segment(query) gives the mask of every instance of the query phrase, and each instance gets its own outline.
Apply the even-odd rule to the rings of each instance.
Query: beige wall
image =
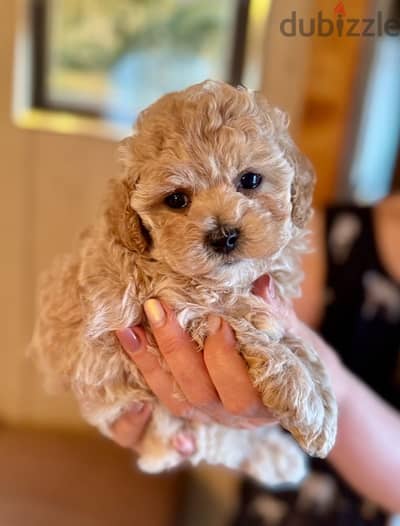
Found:
[[[22,130],[13,125],[11,119],[11,106],[13,59],[16,18],[16,0],[1,0],[0,12],[1,43],[0,50],[0,172],[1,182],[0,205],[2,246],[0,284],[1,288],[0,317],[2,340],[2,352],[0,364],[0,420],[21,423],[44,423],[49,426],[64,425],[82,426],[75,407],[68,397],[55,398],[46,396],[31,364],[25,357],[25,349],[31,333],[33,316],[33,300],[36,276],[56,253],[69,249],[78,231],[92,218],[98,204],[106,179],[115,169],[115,143],[105,140]]]
[[[316,0],[300,0],[294,4],[293,0],[279,0],[272,3],[266,31],[264,59],[263,84],[262,88],[269,101],[287,112],[290,116],[291,132],[296,136],[301,124],[304,100],[307,87],[307,80],[311,64],[311,39],[302,37],[298,35],[290,38],[283,36],[280,31],[281,21],[289,16],[292,11],[296,8],[297,16],[307,18],[315,11]]]

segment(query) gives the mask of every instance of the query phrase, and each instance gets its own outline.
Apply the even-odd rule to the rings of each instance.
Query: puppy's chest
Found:
[[[201,347],[208,333],[208,315],[213,314],[221,317],[231,326],[238,337],[261,332],[273,339],[278,339],[281,335],[280,325],[269,310],[267,304],[249,291],[234,291],[227,289],[218,290],[196,286],[190,286],[182,287],[161,282],[152,291],[153,295],[172,307],[176,314],[179,323]]]

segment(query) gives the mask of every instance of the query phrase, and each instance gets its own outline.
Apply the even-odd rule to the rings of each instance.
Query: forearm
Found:
[[[320,354],[328,369],[339,404],[339,419],[336,443],[328,459],[342,477],[357,491],[391,512],[400,513],[400,415],[380,398],[360,380],[344,367],[336,355],[326,343],[307,327],[301,324],[300,331],[305,338],[312,342]]]
[[[336,443],[329,457],[329,461],[343,477],[359,492],[390,511],[400,513],[400,418],[397,413],[347,370],[343,375],[346,381],[347,393],[339,406],[339,418],[338,433]]]

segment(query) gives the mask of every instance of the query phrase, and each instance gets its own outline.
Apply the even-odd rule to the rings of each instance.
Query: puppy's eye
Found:
[[[176,192],[169,195],[164,199],[164,203],[170,208],[175,209],[179,209],[186,208],[189,204],[189,199],[188,195],[182,192]]]
[[[241,176],[239,187],[239,188],[248,189],[253,189],[257,188],[260,184],[262,180],[262,176],[259,174],[251,172],[247,172]]]

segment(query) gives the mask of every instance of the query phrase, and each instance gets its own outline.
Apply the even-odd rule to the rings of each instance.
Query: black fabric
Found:
[[[360,208],[352,206],[342,206],[328,209],[326,213],[326,248],[327,268],[325,313],[320,327],[320,333],[337,351],[346,365],[392,405],[400,410],[400,287],[386,271],[379,255],[375,238],[372,208]],[[356,495],[325,461],[312,460],[311,465],[311,474],[306,482],[296,491],[269,491],[249,480],[243,482],[238,513],[233,526],[382,526],[387,524],[387,516],[375,506]]]
[[[342,207],[328,210],[327,215],[327,301],[325,313],[320,329],[321,334],[337,351],[346,365],[391,404],[400,409],[400,383],[398,377],[400,338],[400,307],[397,302],[400,294],[400,287],[387,273],[378,254],[374,231],[372,208]],[[335,253],[333,237],[334,229],[343,218],[356,218],[360,225],[360,232],[348,249],[348,255],[344,261]],[[379,297],[368,301],[368,284],[379,289],[375,292]],[[375,303],[368,308],[371,301]]]

